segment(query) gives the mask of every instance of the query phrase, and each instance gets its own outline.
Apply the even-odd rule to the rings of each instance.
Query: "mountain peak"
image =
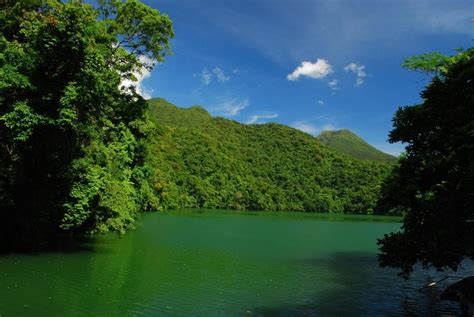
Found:
[[[337,151],[356,158],[366,160],[371,160],[387,162],[395,162],[397,158],[381,151],[375,148],[353,132],[347,129],[339,129],[341,130],[327,131],[322,131],[320,135],[317,138],[325,145]]]

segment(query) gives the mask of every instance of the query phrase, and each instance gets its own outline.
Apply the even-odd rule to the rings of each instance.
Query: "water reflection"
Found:
[[[418,291],[419,287],[439,278],[442,274],[432,271],[428,272],[420,269],[415,269],[412,278],[406,281],[396,276],[396,271],[389,269],[382,269],[378,267],[376,257],[371,253],[341,252],[326,258],[309,259],[295,262],[299,270],[307,270],[309,265],[318,268],[326,278],[323,282],[333,285],[332,289],[315,293],[312,299],[304,304],[292,305],[278,305],[271,307],[258,307],[253,309],[257,316],[344,316],[348,315],[355,316],[438,316],[446,314],[456,316],[458,312],[458,307],[455,303],[439,301],[439,297],[446,283],[426,289],[422,292]],[[321,281],[315,281],[316,285]]]
[[[444,313],[457,313],[457,304],[448,302],[440,302],[436,299],[445,283],[421,293],[416,290],[428,281],[439,279],[439,273],[416,270],[411,280],[406,282],[396,276],[394,271],[377,268],[375,240],[385,233],[399,229],[399,223],[328,221],[301,218],[235,215],[215,216],[207,213],[200,216],[147,215],[136,230],[120,238],[114,235],[101,236],[85,248],[75,252],[50,252],[35,256],[13,255],[0,257],[0,315],[11,316],[434,316]]]

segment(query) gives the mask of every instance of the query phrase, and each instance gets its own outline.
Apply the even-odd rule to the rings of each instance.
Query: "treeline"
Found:
[[[161,207],[165,209],[185,207],[287,211],[325,212],[371,214],[374,210],[382,181],[390,170],[392,165],[379,162],[363,161],[351,158],[326,147],[315,138],[290,127],[274,123],[251,125],[246,125],[221,118],[212,118],[204,109],[197,107],[186,109],[180,109],[162,99],[149,100],[151,116],[158,128],[149,150],[148,163],[156,173],[154,183]]]

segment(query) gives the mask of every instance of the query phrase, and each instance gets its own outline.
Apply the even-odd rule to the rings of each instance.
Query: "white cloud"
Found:
[[[203,68],[203,69],[200,74],[193,74],[193,78],[199,77],[200,80],[202,84],[206,86],[209,85],[214,77],[214,75],[217,80],[217,81],[223,83],[229,80],[230,80],[231,77],[225,74],[224,70],[218,67],[214,67],[210,72],[207,68]]]
[[[120,86],[123,90],[127,90],[132,88],[136,89],[134,90],[145,99],[150,99],[152,96],[153,90],[143,86],[143,81],[151,76],[151,69],[156,63],[156,61],[145,56],[140,56],[139,61],[143,66],[136,70],[132,73],[136,80],[128,79],[122,79]]]
[[[227,76],[225,75],[223,70],[218,67],[215,67],[213,70],[214,75],[216,76],[218,81],[220,82],[224,82],[229,80],[230,78],[230,76]]]
[[[332,131],[336,130],[336,127],[334,125],[330,124],[326,124],[322,126],[321,131]]]
[[[302,121],[298,121],[300,122],[296,122],[291,125],[292,127],[304,132],[312,135],[316,135],[318,133],[319,129],[313,124]]]
[[[333,90],[337,90],[340,88],[336,85],[338,85],[338,80],[336,79],[332,79],[334,80],[331,80],[328,84],[332,91]]]
[[[442,41],[452,36],[462,35],[464,44],[468,46],[472,38],[472,0],[362,1],[271,1],[272,5],[257,14],[252,10],[254,6],[240,6],[237,15],[233,2],[217,1],[206,10],[199,10],[199,1],[188,1],[188,10],[192,12],[196,27],[209,24],[210,28],[222,30],[245,47],[254,48],[280,66],[284,66],[289,62],[301,61],[308,56],[330,56],[335,59],[342,60],[357,56],[367,56],[374,53],[373,47],[379,47],[388,58],[400,58],[400,56],[410,56],[417,52],[429,51],[431,42],[422,38],[427,35],[435,35]],[[269,0],[253,0],[259,5],[269,4]],[[381,25],[385,25],[384,32],[377,32]],[[282,38],[285,38],[286,45],[282,45]]]
[[[143,86],[140,87],[138,87],[137,92],[139,94],[145,99],[147,100],[152,98],[153,91],[154,90]]]
[[[247,122],[247,124],[250,124],[259,123],[259,120],[262,119],[273,119],[278,117],[278,114],[274,113],[268,113],[266,114],[252,115]]]
[[[323,100],[318,100],[318,104],[321,106],[323,106],[325,104]]]
[[[361,86],[364,82],[364,79],[367,75],[365,71],[365,65],[359,65],[355,63],[350,63],[344,67],[344,69],[346,72],[350,72],[348,71],[355,73],[357,77],[355,85],[357,87]]]
[[[324,124],[321,126],[305,121],[297,121],[290,125],[294,128],[312,135],[315,136],[321,132],[324,131],[332,131],[338,129],[332,124]]]
[[[376,144],[373,146],[384,152],[394,156],[398,156],[406,150],[406,145],[405,145],[402,143],[391,143],[385,142],[387,143],[380,144]]]
[[[224,101],[218,104],[218,105],[212,110],[218,114],[226,116],[234,116],[238,114],[244,109],[249,106],[249,102],[248,99],[244,99],[240,100],[238,98],[234,98],[234,99]]]
[[[327,60],[318,58],[316,62],[312,63],[307,61],[303,61],[300,66],[297,67],[292,73],[287,75],[287,79],[293,81],[297,80],[300,76],[304,76],[309,77],[315,79],[321,79],[325,77],[329,74],[333,72],[332,67]]]
[[[201,83],[205,85],[209,85],[210,84],[212,79],[212,74],[206,69],[208,68],[204,68],[201,73],[200,77]]]

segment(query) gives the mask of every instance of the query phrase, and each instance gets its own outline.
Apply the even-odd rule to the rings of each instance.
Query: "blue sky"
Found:
[[[247,123],[262,123],[272,121],[289,125],[315,135],[326,129],[349,128],[373,145],[389,153],[398,154],[404,149],[400,144],[387,144],[387,135],[391,128],[391,119],[398,106],[420,103],[419,92],[427,82],[428,76],[406,70],[400,66],[405,58],[417,54],[435,51],[453,55],[455,48],[472,46],[474,35],[474,1],[468,0],[365,1],[255,0],[224,1],[220,0],[167,0],[145,2],[169,15],[173,21],[176,35],[172,42],[174,55],[158,66],[139,83],[144,95],[164,98],[179,106],[201,105],[212,114]]]

